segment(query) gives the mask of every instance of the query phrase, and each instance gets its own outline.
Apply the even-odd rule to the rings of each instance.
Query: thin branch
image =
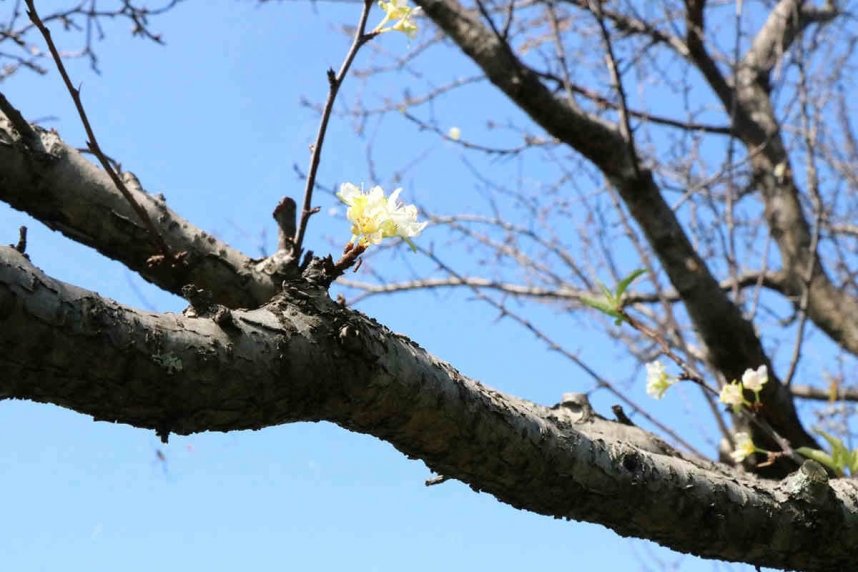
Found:
[[[63,63],[60,55],[52,39],[51,32],[42,21],[36,9],[34,0],[25,0],[28,8],[28,14],[31,20],[41,33],[47,44],[50,52],[66,87],[75,105],[88,137],[87,146],[96,157],[116,187],[128,202],[147,228],[162,257],[172,264],[180,261],[180,256],[172,257],[169,249],[146,211],[134,197],[101,149],[84,108],[80,95],[80,90],[73,85]]]
[[[823,206],[819,188],[819,177],[814,152],[814,144],[817,134],[811,121],[808,103],[808,89],[806,71],[803,55],[803,46],[799,47],[797,61],[797,65],[799,73],[798,91],[800,102],[800,110],[802,134],[807,156],[806,163],[807,183],[814,214],[808,260],[801,283],[802,289],[798,310],[800,317],[789,368],[784,380],[786,386],[790,385],[796,372],[804,339],[804,334],[808,317],[807,310],[810,298],[811,283],[814,277],[814,271],[817,266],[818,247],[821,231],[821,224],[823,217]]]
[[[471,277],[456,275],[443,278],[427,278],[393,283],[375,284],[361,281],[345,280],[337,281],[342,285],[364,291],[349,302],[356,303],[374,295],[395,293],[415,290],[452,287],[486,288],[503,292],[510,295],[549,300],[564,301],[579,301],[583,297],[598,297],[601,292],[568,287],[548,288],[498,281],[480,277]],[[726,292],[737,286],[741,288],[754,287],[761,283],[774,290],[780,291],[781,275],[773,273],[763,275],[758,273],[744,273],[735,280],[730,279],[720,282],[721,289]],[[657,303],[663,301],[675,303],[681,301],[679,294],[672,290],[661,293],[641,293],[627,292],[624,296],[624,303],[628,305]]]
[[[332,68],[327,71],[329,86],[329,92],[323,110],[318,132],[313,146],[305,186],[301,214],[294,240],[293,252],[296,260],[300,259],[302,251],[302,246],[309,218],[318,211],[312,208],[312,197],[324,142],[329,121],[338,92],[360,48],[378,34],[365,32],[367,20],[373,4],[373,0],[364,0],[359,22],[354,35],[352,43],[338,72],[334,72]]]
[[[643,121],[689,131],[698,131],[715,134],[724,135],[730,135],[732,131],[731,127],[726,125],[719,125],[689,121],[684,121],[639,110],[628,108],[627,113],[631,116]],[[584,97],[600,105],[609,107],[613,109],[618,109],[618,104],[594,90],[572,83],[570,86],[571,91]],[[556,78],[551,78],[556,80],[563,81]]]
[[[600,29],[606,54],[606,62],[614,88],[618,96],[620,123],[619,123],[621,134],[626,142],[631,163],[636,177],[641,178],[639,155],[637,151],[629,116],[626,94],[612,42],[602,11],[602,0],[589,0],[588,7],[594,15]]]
[[[596,381],[598,387],[605,389],[626,405],[639,414],[651,424],[688,451],[700,457],[704,457],[696,448],[671,429],[646,412],[641,406],[629,398],[625,393],[618,390],[611,383],[596,372],[573,353],[561,346],[528,320],[511,311],[502,304],[481,292],[479,288],[471,285],[471,289],[477,298],[487,303],[499,311],[502,315],[510,318],[529,331],[538,339],[546,344],[550,349],[559,353],[574,363]],[[437,257],[434,253],[418,246],[418,251],[425,255],[450,275],[459,280],[463,279],[457,272]]]
[[[840,401],[858,402],[858,389],[852,388],[846,389],[837,387],[835,390],[824,389],[805,385],[796,385],[794,384],[790,386],[790,391],[793,396],[806,399],[829,402]]]

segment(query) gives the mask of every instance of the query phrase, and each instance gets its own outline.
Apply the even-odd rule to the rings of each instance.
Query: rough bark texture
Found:
[[[0,399],[25,399],[56,404],[105,420],[155,430],[161,435],[259,428],[298,421],[324,420],[383,439],[446,477],[456,478],[515,507],[550,516],[601,523],[620,534],[651,539],[683,553],[802,571],[854,569],[854,546],[858,545],[858,486],[854,480],[832,479],[812,461],[781,481],[759,479],[735,469],[684,456],[637,427],[611,422],[595,414],[581,395],[548,408],[491,390],[367,317],[331,301],[310,267],[302,273],[290,258],[288,241],[268,260],[251,259],[185,221],[126,174],[132,190],[172,251],[184,253],[183,264],[151,263],[156,250],[143,224],[105,175],[51,131],[29,127],[4,97],[0,117],[0,199],[126,266],[163,289],[193,301],[184,315],[142,313],[45,275],[15,248],[0,247]],[[635,147],[630,130],[586,112],[550,90],[543,75],[528,67],[478,12],[465,9],[457,0],[416,0],[430,17],[495,85],[547,132],[600,169],[644,234],[668,276],[705,346],[707,359],[726,380],[739,378],[746,368],[770,363],[757,332],[697,251]],[[767,286],[796,299],[805,297],[807,317],[845,350],[858,355],[858,301],[833,283],[818,256],[770,94],[769,77],[782,55],[809,24],[827,22],[838,14],[833,2],[817,8],[798,0],[779,0],[729,78],[706,49],[705,1],[685,1],[685,38],[660,30],[607,5],[569,0],[629,33],[647,35],[697,68],[729,114],[731,124],[719,132],[734,134],[746,148],[754,181],[783,264],[769,275]],[[761,416],[794,446],[815,445],[795,413],[791,394],[827,397],[796,385],[792,392],[774,377],[764,388]],[[283,202],[275,214],[282,235],[289,236],[295,214]],[[528,289],[523,295],[578,298],[578,291]]]
[[[232,319],[219,325],[212,316],[193,317],[142,313],[45,276],[17,251],[0,247],[0,396],[55,403],[106,420],[152,429],[162,434],[255,428],[302,420],[326,420],[388,441],[405,454],[423,459],[432,470],[463,481],[516,507],[555,517],[600,522],[621,534],[648,538],[684,552],[769,566],[803,569],[848,569],[858,528],[858,489],[852,480],[830,480],[813,462],[782,482],[762,481],[705,461],[683,458],[637,428],[603,420],[580,402],[550,409],[494,391],[465,377],[406,338],[330,300],[325,291],[308,284],[286,290],[257,311],[231,311]]]
[[[39,138],[27,145],[17,137],[10,121],[0,113],[0,199],[17,209],[24,211],[77,242],[93,247],[105,256],[121,262],[164,290],[179,294],[182,286],[192,282],[212,293],[215,301],[229,307],[256,308],[271,298],[282,279],[276,259],[256,261],[192,225],[168,208],[163,197],[154,197],[144,192],[134,176],[126,173],[126,180],[131,180],[130,189],[157,226],[169,248],[174,252],[187,252],[184,264],[174,267],[169,264],[150,264],[146,262],[157,252],[144,225],[104,172],[85,159],[77,150],[64,143],[56,132],[35,128]]]

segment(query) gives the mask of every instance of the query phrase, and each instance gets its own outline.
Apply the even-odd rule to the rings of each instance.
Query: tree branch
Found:
[[[605,420],[588,409],[547,408],[497,392],[465,377],[409,340],[330,300],[325,291],[306,286],[288,291],[263,309],[233,312],[235,327],[224,331],[211,318],[141,313],[45,276],[12,248],[1,247],[0,258],[0,397],[50,402],[107,420],[153,429],[161,434],[256,428],[297,421],[324,419],[390,442],[406,455],[422,458],[434,472],[461,480],[515,507],[555,517],[600,522],[621,534],[645,537],[684,552],[760,565],[808,570],[848,568],[854,561],[853,547],[858,526],[858,488],[853,480],[829,480],[812,462],[783,482],[766,482],[702,461],[681,458],[637,428]]]
[[[735,131],[748,149],[754,180],[763,200],[766,219],[780,251],[785,280],[785,292],[794,299],[807,298],[807,316],[824,332],[849,352],[858,355],[858,299],[833,284],[817,255],[811,227],[803,212],[799,190],[782,135],[782,130],[770,97],[769,76],[781,55],[810,22],[827,22],[838,14],[836,8],[804,10],[799,0],[780,0],[757,35],[739,67],[735,81],[738,107],[734,119]],[[722,98],[722,103],[729,109],[728,101]]]
[[[148,281],[179,296],[183,285],[192,283],[211,292],[215,302],[231,307],[257,307],[269,300],[278,290],[284,277],[270,268],[266,261],[257,262],[181,218],[166,206],[165,199],[147,194],[136,184],[129,185],[139,204],[146,210],[172,252],[188,252],[185,263],[175,269],[166,264],[151,266],[146,263],[152,252],[148,240],[148,231],[105,173],[81,156],[77,150],[65,144],[55,132],[33,127],[37,135],[28,146],[3,143],[4,139],[15,142],[17,135],[4,114],[0,116],[0,200],[33,216],[51,228],[78,242],[92,247],[109,258],[119,261]]]
[[[465,287],[495,290],[515,296],[552,301],[571,301],[578,302],[583,297],[598,298],[602,292],[565,287],[548,288],[523,284],[504,282],[481,277],[466,277],[449,276],[441,278],[429,278],[390,283],[374,283],[344,279],[338,280],[338,284],[361,291],[358,296],[350,300],[352,304],[371,296],[416,290],[455,287]],[[755,272],[739,275],[736,280],[728,279],[720,281],[720,289],[726,293],[732,291],[735,287],[744,288],[762,285],[773,290],[782,291],[781,276],[777,273],[760,274]],[[648,304],[664,302],[678,302],[682,299],[675,290],[661,293],[626,292],[624,299],[626,304]]]
[[[852,388],[844,388],[837,386],[833,389],[821,388],[805,385],[796,385],[794,384],[790,386],[790,390],[794,396],[805,399],[830,402],[843,401],[858,402],[858,389]]]
[[[616,127],[572,107],[566,101],[556,98],[540,81],[539,76],[526,66],[469,11],[456,0],[417,0],[427,14],[486,74],[490,80],[546,131],[576,150],[598,167],[617,190],[646,237],[681,297],[706,347],[712,364],[728,380],[739,379],[747,368],[764,364],[774,372],[752,325],[723,291],[690,241],[669,205],[665,202],[649,168],[638,169],[625,141]],[[796,413],[789,393],[772,374],[773,383],[765,385],[762,396],[767,405],[762,414],[776,431],[796,446],[815,446],[815,441],[804,429]]]
[[[804,0],[781,0],[772,10],[763,26],[756,35],[751,46],[745,55],[741,64],[745,68],[751,70],[761,79],[765,76],[764,81],[768,81],[768,76],[789,49],[793,42],[807,26],[813,23],[826,23],[837,17],[840,13],[833,3],[823,7],[807,6]]]

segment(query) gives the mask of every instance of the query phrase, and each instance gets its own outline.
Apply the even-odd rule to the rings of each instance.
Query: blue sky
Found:
[[[174,437],[164,447],[151,432],[100,422],[57,407],[19,402],[0,402],[0,488],[7,492],[0,513],[0,567],[18,572],[65,570],[322,570],[397,571],[554,569],[659,570],[664,563],[685,570],[718,570],[726,566],[666,551],[649,542],[623,539],[600,526],[557,521],[510,508],[453,481],[428,489],[422,482],[431,475],[421,462],[407,460],[388,444],[326,424],[296,424],[259,431]],[[276,234],[269,215],[283,193],[298,197],[302,186],[293,171],[293,162],[305,168],[318,117],[300,101],[322,102],[326,88],[324,69],[338,66],[348,44],[339,23],[357,20],[358,6],[347,3],[282,2],[260,7],[251,1],[221,0],[183,5],[154,23],[168,41],[165,48],[130,37],[122,26],[107,26],[108,36],[99,45],[101,75],[94,75],[81,60],[70,64],[102,146],[185,218],[249,253],[256,254],[267,231],[267,250],[273,249]],[[470,376],[497,388],[549,405],[564,393],[588,388],[580,372],[511,322],[496,320],[496,312],[473,301],[467,293],[440,292],[368,299],[360,309],[411,337]],[[367,181],[366,141],[373,138],[375,167],[383,178],[421,156],[403,179],[405,194],[441,213],[478,209],[484,203],[470,180],[459,149],[394,117],[375,124],[364,139],[356,136],[349,119],[333,119],[319,178],[326,184]],[[47,273],[134,306],[177,312],[184,302],[149,286],[126,269],[0,205],[0,241],[13,242],[19,224],[30,226],[29,255]],[[43,78],[21,72],[1,88],[29,119],[43,118],[69,142],[82,146],[84,138],[70,102],[55,72]],[[491,90],[480,86],[466,92],[472,103],[438,104],[435,112],[470,135],[484,128],[484,116],[520,120],[522,115]],[[599,341],[585,318],[576,326],[546,326],[606,372],[622,352]],[[349,235],[346,223],[327,212],[338,204],[321,193],[315,200],[323,211],[312,220],[307,245],[318,252],[339,248]],[[366,102],[400,88],[404,78],[391,74],[368,83],[346,81],[344,100],[365,94]],[[451,51],[446,58],[429,59],[426,74],[473,74],[475,68]],[[403,53],[412,47],[404,37],[390,33],[378,39],[381,49]],[[440,235],[425,238],[455,260],[465,257]],[[675,421],[694,443],[707,447],[697,429],[678,417]],[[484,159],[483,168],[515,171],[516,163]],[[675,404],[659,402],[652,410],[670,421]],[[378,264],[424,264],[402,256]],[[596,395],[597,408],[606,413],[612,400]],[[629,393],[643,401],[640,382]],[[367,50],[356,67],[371,63]]]

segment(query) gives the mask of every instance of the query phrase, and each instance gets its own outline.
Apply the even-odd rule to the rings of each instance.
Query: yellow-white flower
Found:
[[[421,10],[419,7],[413,8],[409,7],[406,0],[380,0],[379,5],[385,13],[383,20],[377,25],[373,31],[375,33],[381,33],[389,31],[399,31],[405,33],[409,38],[413,38],[416,34],[418,30],[417,26],[412,19]],[[395,21],[392,25],[385,27],[383,26],[391,21]]]
[[[663,365],[659,362],[655,361],[646,364],[647,374],[647,384],[646,388],[647,394],[656,399],[661,399],[668,388],[678,380],[668,375]]]
[[[457,141],[460,139],[461,135],[461,131],[459,127],[454,126],[449,129],[447,134],[449,139],[454,140],[452,141]]]
[[[745,403],[743,392],[743,387],[741,383],[730,383],[723,387],[719,395],[719,400],[723,403],[732,406],[734,411],[738,411]]]
[[[397,236],[404,239],[414,251],[417,249],[410,239],[417,236],[427,226],[428,222],[418,222],[417,218],[418,214],[416,206],[412,205],[403,205],[399,203],[398,197],[403,189],[399,188],[392,192],[387,202],[389,219],[384,229],[384,237],[390,237]]]
[[[749,456],[757,452],[757,448],[754,444],[749,434],[744,432],[737,432],[734,436],[735,449],[729,454],[736,463],[740,463],[746,459]]]
[[[741,381],[744,388],[755,392],[759,392],[764,384],[768,381],[767,369],[765,365],[761,365],[758,369],[754,370],[749,368],[744,373]]]
[[[380,243],[383,238],[402,237],[414,251],[415,247],[410,239],[418,235],[428,223],[417,221],[417,208],[413,205],[403,205],[399,203],[398,197],[402,189],[395,189],[387,199],[381,186],[375,186],[367,193],[362,192],[357,186],[351,183],[344,183],[337,194],[338,198],[348,206],[347,217],[352,223],[352,235],[351,242],[365,247],[374,244]]]

